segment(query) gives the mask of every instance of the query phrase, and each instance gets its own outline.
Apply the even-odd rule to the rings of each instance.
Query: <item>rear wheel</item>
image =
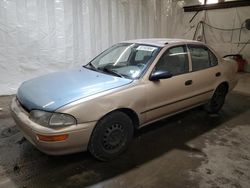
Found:
[[[127,147],[129,143],[133,136],[133,130],[134,132],[133,123],[129,116],[124,113],[119,111],[116,111],[109,114],[100,120],[97,124],[93,132],[89,143],[89,147],[88,148],[91,154],[96,158],[103,161],[107,161],[112,159],[120,155]]]
[[[219,112],[219,111],[222,107],[225,101],[225,99],[227,92],[227,86],[223,84],[222,84],[218,86],[215,91],[210,101],[206,106],[205,104],[205,109],[210,113],[215,113]]]

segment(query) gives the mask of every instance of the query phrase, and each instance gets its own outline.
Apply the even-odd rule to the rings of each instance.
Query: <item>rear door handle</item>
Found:
[[[187,80],[185,83],[186,86],[190,85],[194,82],[191,80]]]
[[[221,76],[221,72],[218,72],[214,75],[217,77]]]

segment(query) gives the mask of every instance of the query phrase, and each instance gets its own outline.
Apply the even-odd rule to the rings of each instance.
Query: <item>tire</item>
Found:
[[[107,161],[111,160],[115,158],[125,151],[127,147],[133,136],[134,130],[133,123],[129,116],[124,113],[119,111],[115,111],[107,115],[98,122],[91,136],[88,148],[89,152],[96,158],[102,161]]]
[[[226,85],[222,84],[218,86],[215,91],[209,103],[205,105],[205,109],[210,113],[218,113],[222,107],[225,101],[226,95],[228,90]]]

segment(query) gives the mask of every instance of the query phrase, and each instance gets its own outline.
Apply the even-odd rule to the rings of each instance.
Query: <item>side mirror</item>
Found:
[[[165,79],[170,78],[173,76],[169,71],[154,71],[151,75],[149,79],[151,81],[157,81],[161,79]]]

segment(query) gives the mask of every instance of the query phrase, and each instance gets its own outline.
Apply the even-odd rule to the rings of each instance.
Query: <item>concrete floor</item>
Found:
[[[240,81],[235,90],[228,95],[224,106],[221,112],[217,115],[209,115],[200,107],[153,124],[137,132],[127,152],[119,158],[111,162],[107,163],[97,161],[91,157],[89,153],[85,152],[59,157],[54,157],[43,154],[39,151],[23,138],[10,115],[8,106],[12,97],[8,96],[0,97],[0,187],[80,187],[89,186],[98,188],[103,187],[128,187],[132,188],[153,187],[169,187],[173,188],[186,187],[250,187],[250,74],[239,74]]]

